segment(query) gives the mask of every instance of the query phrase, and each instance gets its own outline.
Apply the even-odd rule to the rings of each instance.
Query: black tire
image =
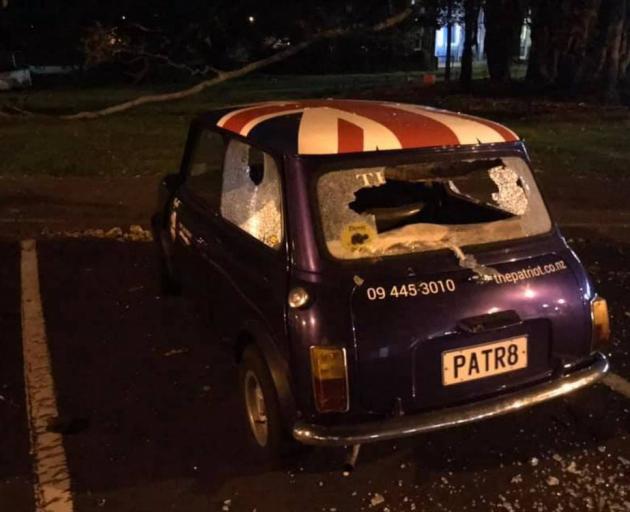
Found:
[[[181,293],[181,285],[174,275],[170,259],[168,255],[168,246],[169,242],[165,239],[167,235],[164,231],[161,231],[159,236],[158,245],[158,266],[160,291],[163,296],[179,296]]]
[[[293,440],[287,427],[282,417],[276,390],[266,362],[259,349],[253,345],[249,345],[244,350],[239,370],[239,388],[242,414],[245,424],[249,441],[258,455],[267,461],[276,461],[294,452],[297,446],[297,442]],[[263,397],[266,420],[266,434],[264,441],[255,433],[254,420],[250,414],[247,396],[251,393],[252,377],[257,381]]]

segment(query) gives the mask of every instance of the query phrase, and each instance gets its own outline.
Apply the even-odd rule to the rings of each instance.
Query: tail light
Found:
[[[600,297],[595,297],[591,302],[591,313],[593,329],[593,339],[592,344],[593,348],[599,347],[608,343],[611,333],[610,328],[608,308],[606,300]]]
[[[317,411],[321,413],[332,412],[346,412],[349,408],[348,385],[346,352],[344,348],[324,346],[312,346],[310,349],[311,365],[315,403]]]

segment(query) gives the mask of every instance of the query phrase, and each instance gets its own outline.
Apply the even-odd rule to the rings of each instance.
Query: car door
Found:
[[[272,156],[237,139],[228,141],[225,157],[220,204],[220,221],[216,225],[216,243],[220,254],[218,261],[225,279],[225,298],[222,311],[223,321],[234,330],[241,329],[244,323],[254,320],[264,325],[271,335],[279,335],[285,331],[284,318],[288,279],[282,180],[279,166]]]
[[[202,302],[202,313],[212,317],[216,316],[216,306],[222,294],[222,277],[217,266],[216,225],[219,214],[225,144],[224,137],[220,133],[201,128],[194,136],[191,155],[184,173],[184,179],[175,196],[169,218],[169,227],[170,235],[173,240],[173,264],[182,284],[183,292]]]

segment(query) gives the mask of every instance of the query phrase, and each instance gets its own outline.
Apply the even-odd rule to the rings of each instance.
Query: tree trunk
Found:
[[[607,60],[604,69],[603,76],[605,88],[605,96],[608,101],[618,101],[619,97],[619,93],[618,88],[620,76],[621,56],[623,36],[627,11],[627,0],[609,0],[611,4],[609,14],[610,23],[608,28],[607,47]]]
[[[570,18],[569,12],[573,2],[577,7],[577,3],[572,0],[532,0],[531,5],[531,17],[532,43],[528,65],[527,80],[538,85],[547,85],[555,83],[559,73],[559,66],[562,55],[568,53],[560,48],[571,44],[565,40],[575,37],[579,31],[568,29],[567,25]],[[568,36],[572,31],[575,36]]]
[[[620,84],[626,80],[630,61],[630,0],[534,0],[532,6],[532,43],[527,79],[556,87],[560,90],[574,93],[595,92],[602,95],[605,99],[615,101],[618,97]]]
[[[630,13],[627,12],[622,38],[620,54],[619,81],[621,86],[625,86],[629,85],[630,77]],[[630,8],[627,4],[626,9]]]
[[[510,67],[514,53],[513,43],[522,25],[524,15],[519,0],[487,0],[485,8],[486,20],[486,35],[485,44],[488,68],[491,79],[495,82],[503,83],[511,80]]]
[[[538,85],[551,83],[555,78],[557,72],[552,56],[555,50],[552,44],[552,26],[554,19],[554,7],[556,11],[556,16],[561,10],[561,6],[562,2],[555,2],[552,0],[534,0],[531,5],[531,45],[526,78],[529,81]]]
[[[567,91],[578,92],[584,83],[596,81],[595,77],[600,76],[605,59],[605,41],[597,39],[604,36],[600,29],[603,20],[600,20],[601,10],[606,0],[582,0],[578,2],[566,2],[567,6],[563,12],[564,16],[557,18],[555,30],[557,34],[554,41],[557,55],[557,64],[556,85]],[[594,58],[596,54],[600,55]]]
[[[462,55],[460,81],[465,90],[469,90],[472,84],[473,66],[473,49],[477,44],[478,23],[480,7],[479,0],[464,0],[464,17],[465,31],[464,46]]]
[[[452,43],[452,29],[453,27],[452,20],[453,0],[448,0],[447,15],[447,45],[445,67],[445,82],[449,82],[451,77],[451,65]]]

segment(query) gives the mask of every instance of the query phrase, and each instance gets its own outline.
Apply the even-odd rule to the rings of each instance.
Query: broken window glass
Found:
[[[232,140],[226,151],[221,200],[221,212],[222,216],[268,246],[275,249],[279,248],[283,237],[282,204],[282,191],[279,173],[274,158],[237,140]]]
[[[507,157],[500,159],[484,159],[353,169],[328,172],[320,177],[317,188],[326,245],[333,256],[343,259],[380,256],[466,246],[521,238],[543,233],[551,229],[551,222],[528,165],[519,157]]]

